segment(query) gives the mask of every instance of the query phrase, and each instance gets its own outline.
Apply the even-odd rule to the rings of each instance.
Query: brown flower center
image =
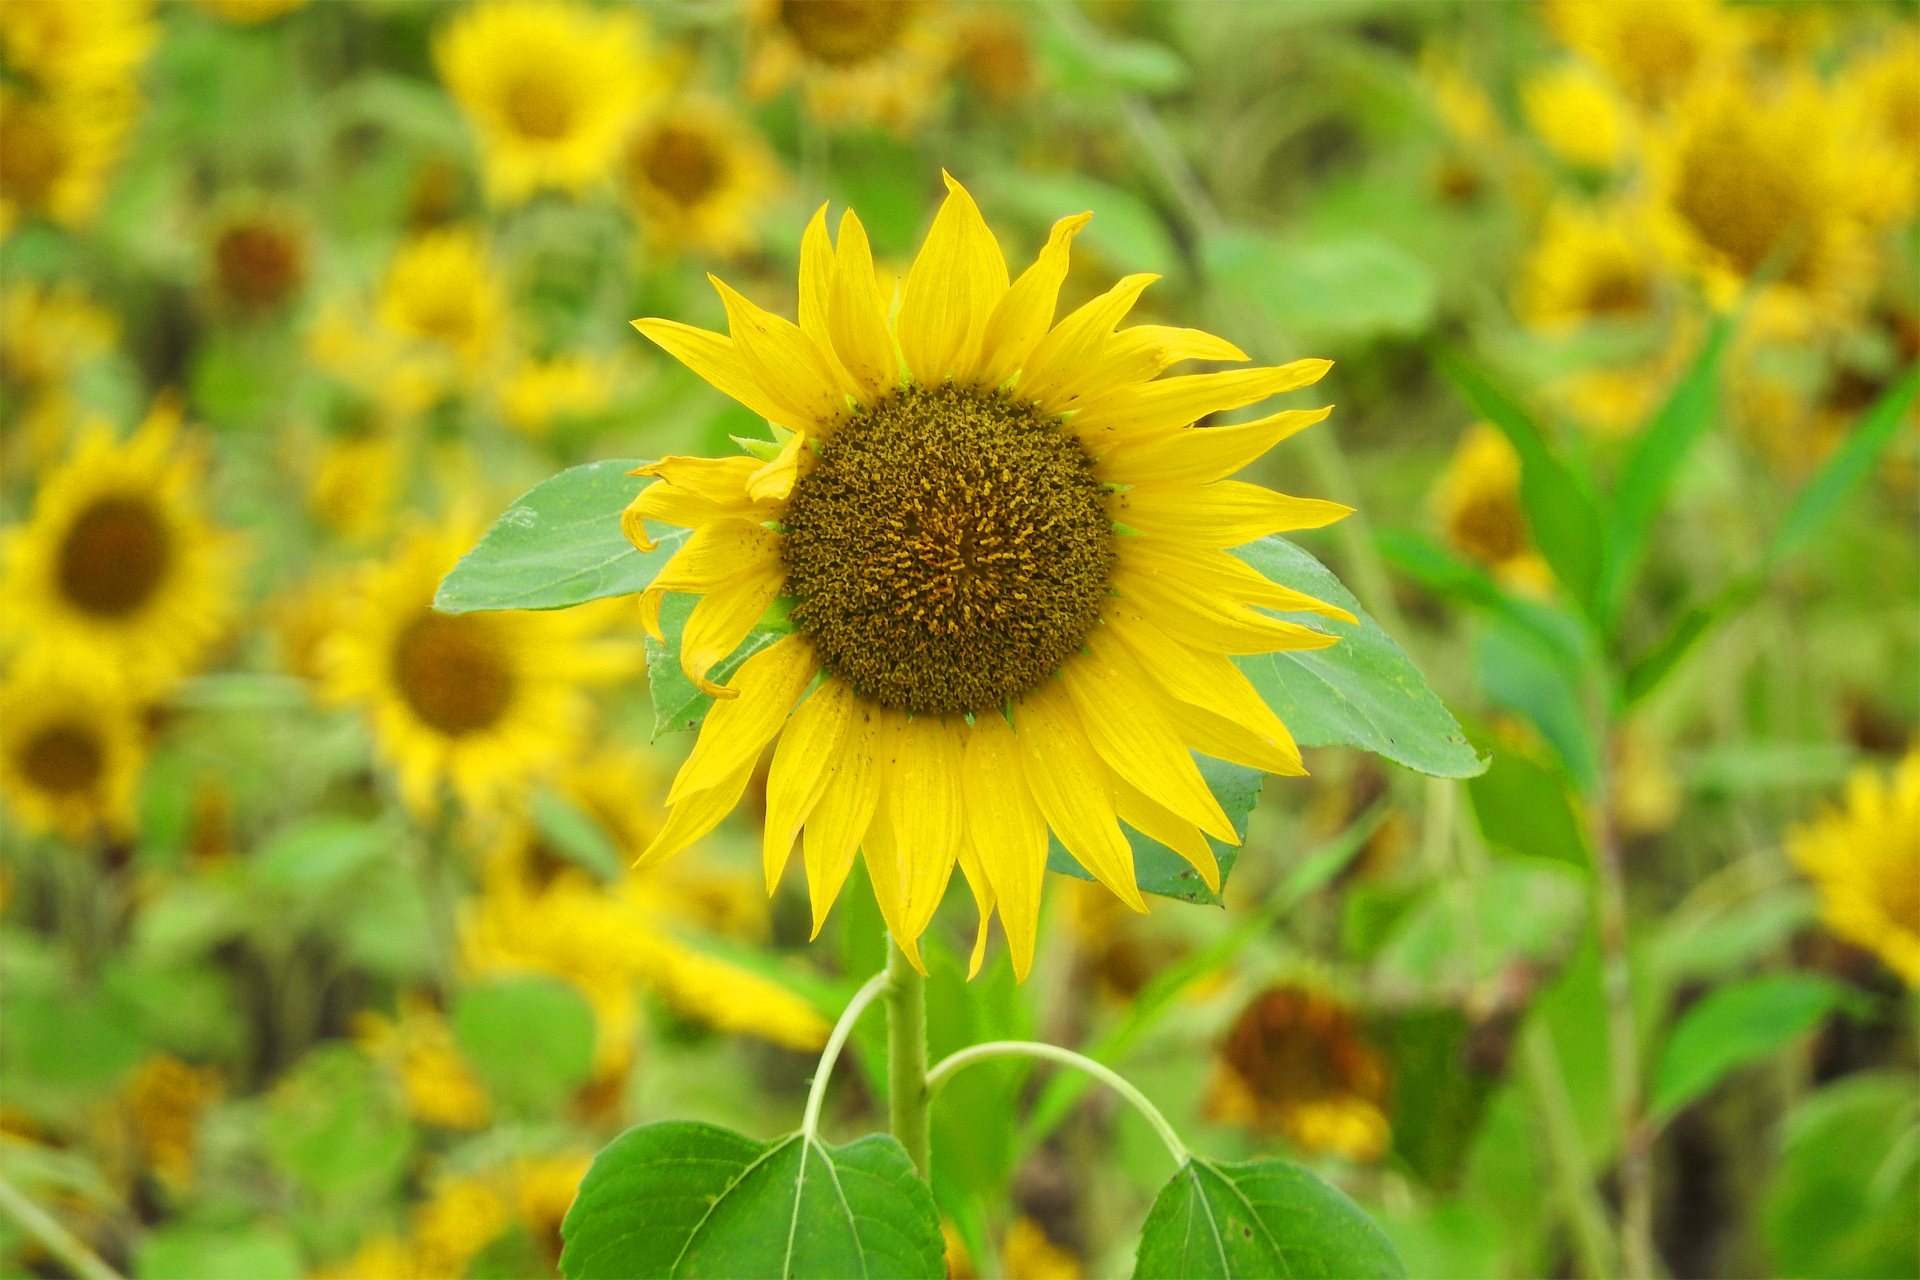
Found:
[[[224,298],[246,310],[265,311],[278,307],[300,286],[304,273],[301,246],[288,229],[262,222],[237,224],[226,229],[215,244],[215,258],[218,286]]]
[[[1509,492],[1484,492],[1467,497],[1452,514],[1448,524],[1448,532],[1455,545],[1472,557],[1484,563],[1497,566],[1524,554],[1529,546],[1527,526],[1516,496]]]
[[[1617,263],[1609,269],[1604,269],[1588,281],[1583,300],[1585,314],[1600,316],[1623,316],[1646,311],[1650,303],[1648,280]]]
[[[428,726],[451,737],[487,730],[499,722],[512,701],[516,682],[514,668],[490,620],[474,615],[446,615],[425,611],[401,631],[394,648],[392,675],[396,686],[409,707]]]
[[[1707,245],[1724,254],[1742,275],[1750,275],[1790,238],[1804,239],[1810,229],[1815,211],[1801,175],[1758,143],[1745,123],[1729,119],[1699,137],[1683,152],[1674,207]],[[1812,259],[1803,246],[1788,266],[1786,277],[1802,284]]]
[[[849,67],[868,61],[894,47],[912,11],[911,0],[782,0],[778,18],[799,46],[813,59],[837,67]]]
[[[1341,1006],[1299,988],[1281,987],[1262,992],[1235,1020],[1222,1051],[1226,1062],[1259,1101],[1285,1108],[1351,1095],[1376,1104],[1384,1100],[1387,1082],[1384,1064],[1363,1037],[1355,1017]]]
[[[144,608],[165,578],[171,562],[171,531],[149,502],[131,495],[99,498],[74,520],[61,544],[57,561],[57,580],[62,596],[76,608],[101,618],[121,619]]]
[[[26,741],[19,756],[18,766],[22,775],[40,790],[62,796],[81,794],[91,791],[97,786],[105,770],[105,750],[98,734],[91,725],[71,721],[47,724]]]
[[[717,153],[708,137],[701,133],[666,125],[641,140],[633,160],[635,169],[645,183],[668,197],[683,208],[693,208],[720,187],[725,171],[723,157]]]
[[[16,99],[6,103],[7,119],[4,128],[0,128],[0,194],[28,208],[44,208],[64,165],[62,143],[46,109]]]
[[[503,94],[504,113],[511,126],[523,136],[544,141],[552,141],[565,135],[572,128],[575,112],[572,98],[552,75],[527,74],[508,83]]]
[[[1003,393],[946,387],[908,388],[856,413],[821,444],[816,469],[797,483],[784,524],[788,591],[797,601],[791,616],[811,637],[827,668],[882,705],[936,713],[986,710],[1037,687],[1078,647],[1106,595],[1115,553],[1104,488],[1076,439]]]

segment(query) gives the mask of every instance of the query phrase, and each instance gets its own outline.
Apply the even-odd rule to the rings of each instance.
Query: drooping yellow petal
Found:
[[[1119,561],[1142,571],[1158,574],[1166,580],[1183,582],[1191,589],[1227,596],[1239,602],[1287,612],[1309,612],[1351,623],[1358,621],[1350,611],[1273,582],[1242,560],[1226,552],[1152,535],[1118,540]]]
[[[978,915],[978,926],[976,940],[969,959],[968,980],[976,977],[984,961],[994,906],[994,894],[991,884],[970,841],[962,839],[958,852],[958,861],[969,888],[975,898]]]
[[[813,914],[813,934],[816,938],[849,872],[860,845],[873,820],[880,794],[881,711],[875,706],[852,697],[850,688],[831,677],[816,695],[836,686],[851,702],[844,740],[836,758],[829,762],[832,772],[816,806],[806,819],[802,844]]]
[[[1069,427],[1096,457],[1122,441],[1172,431],[1189,425],[1212,413],[1240,407],[1319,381],[1332,362],[1308,358],[1282,366],[1175,377],[1123,389],[1084,406]]]
[[[642,622],[656,641],[665,642],[657,620],[661,601],[668,591],[705,594],[751,570],[771,568],[780,564],[779,534],[736,518],[722,518],[700,526],[671,558],[641,595]]]
[[[788,498],[797,479],[811,470],[816,458],[805,435],[796,433],[789,437],[777,455],[755,471],[747,486],[748,496],[758,503],[778,504]]]
[[[839,383],[826,359],[797,325],[752,303],[715,276],[708,277],[723,301],[728,317],[730,334],[745,367],[770,397],[786,409],[772,421],[803,434],[822,434],[845,416],[845,407]]]
[[[709,670],[736,650],[779,594],[785,580],[785,567],[776,562],[757,565],[707,592],[691,612],[683,630],[681,646],[681,668],[690,680],[709,696],[730,701],[736,693],[705,678]]]
[[[1109,340],[1118,322],[1124,317],[1147,286],[1160,277],[1150,274],[1135,274],[1123,278],[1106,293],[1082,305],[1043,336],[1025,362],[1015,388],[1018,399],[1038,404],[1042,413],[1060,413],[1076,406],[1060,401],[1059,389],[1073,381]]]
[[[1223,479],[1239,471],[1289,436],[1326,418],[1332,406],[1314,410],[1286,410],[1249,423],[1220,427],[1189,427],[1163,437],[1152,437],[1117,444],[1099,459],[1095,473],[1108,483],[1135,484],[1150,481],[1178,481],[1205,483]]]
[[[1187,752],[1177,741],[1131,656],[1105,627],[1096,627],[1086,636],[1087,653],[1070,657],[1062,664],[1061,678],[1091,744],[1113,772],[1182,818],[1226,842],[1237,844],[1239,838]]]
[[[1211,891],[1218,895],[1220,888],[1218,862],[1204,835],[1196,825],[1173,812],[1131,784],[1123,777],[1115,776],[1116,809],[1121,820],[1142,834],[1174,850],[1197,870]]]
[[[1111,772],[1093,749],[1064,690],[1051,681],[1026,695],[1015,707],[1015,734],[1023,773],[1036,804],[1065,847],[1085,869],[1137,912],[1147,910],[1134,879],[1131,848],[1117,823]]]
[[[692,793],[671,808],[668,818],[657,835],[634,863],[636,868],[645,868],[656,864],[685,848],[711,831],[738,803],[752,775],[755,761],[750,760],[732,774],[720,779],[714,786]]]
[[[747,484],[762,464],[758,459],[742,455],[717,458],[671,455],[638,468],[627,474],[655,478],[719,504],[750,501],[746,495]]]
[[[764,747],[777,733],[819,667],[812,645],[803,635],[790,635],[747,659],[728,683],[734,697],[716,702],[708,714],[693,752],[680,770],[669,793],[668,804],[675,804],[685,795],[717,784],[717,780],[756,760]]]
[[[763,865],[768,891],[771,895],[786,864],[796,837],[831,782],[850,724],[853,705],[852,689],[839,681],[827,680],[795,710],[784,730],[772,762],[767,785],[767,810],[763,830]]]
[[[1180,741],[1193,750],[1209,756],[1284,776],[1305,776],[1307,772],[1290,733],[1283,727],[1278,735],[1256,733],[1238,719],[1218,713],[1215,709],[1176,699],[1168,699],[1164,707],[1168,719]]]
[[[896,389],[900,382],[900,362],[889,321],[889,303],[880,293],[864,228],[851,208],[842,217],[828,313],[828,326],[834,350],[869,404]]]
[[[930,388],[952,377],[957,383],[970,383],[977,367],[981,333],[990,315],[1009,289],[1005,258],[967,190],[949,175],[943,174],[949,192],[905,280],[896,330],[907,367],[917,383]]]
[[[907,721],[898,735],[898,752],[889,775],[890,824],[899,858],[900,920],[909,934],[916,939],[924,930],[945,891],[958,853],[963,833],[960,786],[964,723],[924,714]]]
[[[769,394],[730,338],[675,321],[653,318],[643,318],[632,321],[633,326],[717,389],[746,407],[760,417],[799,429],[794,423],[786,421],[792,415],[784,398]]]
[[[861,847],[879,909],[893,939],[912,965],[923,974],[926,970],[919,953],[918,934],[908,927],[907,887],[893,823],[895,810],[894,799],[908,722],[905,713],[883,708],[879,713],[878,749],[876,755],[880,797]]]
[[[1016,734],[997,710],[979,714],[969,736],[961,777],[968,843],[990,883],[1007,939],[1017,978],[1023,982],[1031,967],[1036,941],[1048,849],[1048,823],[1033,798],[1022,771]]]
[[[1337,637],[1299,625],[1270,618],[1222,597],[1191,592],[1181,585],[1121,564],[1113,574],[1113,585],[1122,598],[1135,604],[1178,642],[1197,649],[1226,654],[1247,654],[1327,647],[1337,642]]]
[[[1189,541],[1197,546],[1218,549],[1239,546],[1272,533],[1323,527],[1351,513],[1352,508],[1326,500],[1294,497],[1239,481],[1223,480],[1204,485],[1158,481],[1134,486],[1116,496],[1113,519],[1141,532]]]
[[[1070,243],[1092,218],[1091,212],[1062,218],[1054,224],[1047,244],[996,306],[984,327],[981,344],[981,362],[976,376],[981,385],[998,388],[1019,370],[1052,324],[1059,289],[1068,271]]]

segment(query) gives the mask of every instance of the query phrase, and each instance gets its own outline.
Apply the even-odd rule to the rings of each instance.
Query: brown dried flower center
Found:
[[[465,615],[453,616],[429,612],[423,613],[402,630],[394,646],[393,681],[407,704],[426,725],[454,738],[491,728],[503,717],[512,699],[516,682],[512,663],[489,619]]]
[[[68,722],[55,722],[42,728],[25,743],[19,757],[19,767],[23,776],[39,789],[59,795],[70,795],[88,792],[97,786],[105,770],[105,753],[98,734],[90,725]]]
[[[218,282],[223,296],[244,309],[263,311],[278,307],[299,287],[304,271],[300,244],[287,229],[263,223],[243,223],[226,228],[214,246]]]
[[[54,128],[48,109],[16,100],[7,102],[7,126],[0,130],[0,193],[29,209],[44,207],[64,166],[62,140]]]
[[[636,161],[645,182],[684,208],[691,208],[709,196],[720,184],[724,175],[724,163],[706,136],[694,131],[668,126],[658,129],[642,142]]]
[[[99,499],[76,517],[60,547],[57,564],[57,582],[63,598],[80,610],[101,618],[118,619],[136,612],[149,602],[169,569],[172,548],[170,530],[149,502],[130,496],[112,496]]]
[[[911,13],[911,0],[781,0],[779,20],[809,57],[836,67],[847,67],[869,61],[894,47]]]
[[[516,131],[526,137],[549,142],[564,136],[573,125],[574,101],[553,76],[530,74],[515,79],[504,89],[503,100],[506,118]]]
[[[1758,145],[1743,122],[1729,119],[1695,141],[1682,155],[1680,176],[1674,196],[1674,206],[1706,244],[1723,254],[1742,275],[1750,275],[1791,238],[1803,240],[1810,230],[1815,212],[1803,179],[1777,157]],[[1803,284],[1812,256],[1802,246],[1786,269],[1786,278]]]

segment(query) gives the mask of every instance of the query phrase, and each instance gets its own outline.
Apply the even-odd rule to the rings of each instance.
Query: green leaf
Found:
[[[365,1205],[380,1199],[394,1187],[407,1165],[412,1136],[398,1093],[375,1065],[356,1049],[337,1042],[316,1048],[270,1093],[265,1134],[267,1150],[284,1173],[323,1200]]]
[[[1439,881],[1400,921],[1373,964],[1376,989],[1389,1003],[1410,1004],[1425,1002],[1466,1003],[1495,998],[1516,964],[1530,970],[1546,969],[1571,950],[1577,940],[1587,901],[1586,878],[1560,862],[1505,856],[1495,860],[1483,875]]]
[[[1555,455],[1543,430],[1516,400],[1464,356],[1444,348],[1437,353],[1436,360],[1472,407],[1504,433],[1522,460],[1521,498],[1539,551],[1573,595],[1590,609],[1601,577],[1604,546],[1599,505],[1588,484]]]
[[[1691,1007],[1672,1031],[1661,1054],[1651,1090],[1651,1110],[1657,1118],[1669,1117],[1700,1097],[1733,1070],[1773,1054],[1819,1023],[1842,999],[1841,989],[1829,980],[1801,974],[1767,976],[1720,987]]]
[[[1866,476],[1880,453],[1894,437],[1905,413],[1920,388],[1920,364],[1910,367],[1869,409],[1854,432],[1801,491],[1769,543],[1765,559],[1771,565],[1800,547],[1828,520]]]
[[[1887,1070],[1850,1074],[1807,1097],[1785,1118],[1781,1154],[1761,1204],[1761,1233],[1773,1256],[1770,1274],[1824,1280],[1912,1276],[1920,1240],[1920,1165],[1913,1137],[1917,1111],[1911,1070]]]
[[[1355,1280],[1406,1275],[1398,1255],[1385,1233],[1346,1195],[1305,1169],[1277,1159],[1227,1164],[1194,1157],[1180,1169],[1155,1200],[1144,1225],[1134,1274],[1137,1280],[1186,1280],[1201,1277],[1286,1277]]]
[[[1349,745],[1368,750],[1421,773],[1443,777],[1472,777],[1486,768],[1452,716],[1395,641],[1385,633],[1329,571],[1305,551],[1274,535],[1235,549],[1233,553],[1273,581],[1353,612],[1360,620],[1357,626],[1302,613],[1277,615],[1343,637],[1330,648],[1247,656],[1234,659],[1302,746]]]
[[[830,1280],[859,1276],[924,1277],[930,1280],[945,1276],[945,1246],[933,1197],[901,1146],[889,1136],[875,1134],[838,1149],[795,1133],[767,1145],[706,1123],[668,1122],[632,1129],[600,1151],[563,1223],[562,1274],[572,1280],[643,1280],[654,1277],[819,1277]]]
[[[546,844],[600,880],[609,882],[620,879],[625,869],[625,860],[599,822],[550,787],[540,787],[533,792],[529,808],[535,827]]]
[[[1136,883],[1142,891],[1203,905],[1221,905],[1222,897],[1208,888],[1196,869],[1175,851],[1123,825],[1133,852]],[[1194,754],[1193,758],[1208,786],[1240,837],[1245,838],[1248,815],[1257,802],[1265,775],[1258,770]],[[1084,880],[1094,879],[1050,832],[1048,869]],[[1238,856],[1238,848],[1208,835],[1208,841],[1219,865],[1221,889],[1223,893]]]
[[[1278,242],[1249,231],[1234,230],[1209,239],[1201,252],[1208,279],[1218,288],[1258,306],[1291,335],[1327,340],[1386,332],[1408,334],[1423,330],[1431,318],[1437,295],[1436,279],[1424,262],[1385,238],[1365,232],[1329,240]]]
[[[1720,355],[1733,327],[1725,316],[1717,321],[1698,357],[1659,413],[1635,442],[1613,496],[1603,572],[1596,593],[1596,611],[1609,627],[1618,610],[1654,519],[1688,451],[1714,421],[1718,404],[1717,387]]]
[[[680,643],[686,622],[701,597],[669,591],[664,597],[659,620],[665,644],[647,637],[646,646],[650,694],[655,708],[654,736],[697,728],[714,701],[687,678],[680,664]],[[757,626],[737,649],[709,672],[709,679],[723,685],[748,658],[789,634],[784,628]]]
[[[1490,844],[1517,854],[1562,862],[1584,870],[1591,866],[1591,857],[1580,819],[1576,815],[1561,775],[1515,749],[1492,752],[1492,762],[1487,772],[1467,784],[1482,837]]]
[[[1168,274],[1179,266],[1179,257],[1165,225],[1154,209],[1133,193],[1082,175],[1011,173],[995,187],[995,201],[1046,227],[1062,217],[1090,210],[1095,216],[1078,238],[1120,271]]]
[[[1421,535],[1407,530],[1388,528],[1377,531],[1374,541],[1382,556],[1434,593],[1477,606],[1534,635],[1570,679],[1576,680],[1593,657],[1589,633],[1582,623],[1558,608],[1507,594],[1483,568],[1458,558]]]
[[[1475,636],[1474,665],[1476,680],[1489,701],[1528,719],[1553,748],[1570,781],[1584,794],[1592,794],[1598,783],[1598,752],[1584,714],[1580,687],[1532,630],[1523,630],[1498,617],[1489,617]]]
[[[652,553],[640,554],[621,531],[620,515],[646,482],[626,474],[646,460],[612,459],[570,468],[534,487],[512,504],[442,581],[433,608],[446,613],[512,609],[556,609],[643,590],[689,534],[685,529],[658,531],[659,545]]]
[[[591,1073],[595,1031],[593,1013],[585,998],[571,987],[546,977],[527,977],[488,982],[465,989],[454,1005],[452,1021],[458,1044],[498,1104],[529,1117],[553,1114],[572,1091],[586,1082]]]
[[[240,1225],[223,1230],[196,1224],[169,1223],[141,1238],[136,1254],[136,1274],[143,1280],[297,1280],[305,1271],[297,1246],[285,1231],[264,1225]]]

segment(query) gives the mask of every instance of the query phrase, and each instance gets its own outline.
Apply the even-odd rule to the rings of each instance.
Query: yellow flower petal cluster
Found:
[[[774,460],[670,458],[641,470],[658,479],[629,507],[624,524],[637,546],[654,546],[646,520],[695,530],[642,598],[642,618],[655,633],[665,591],[702,595],[681,636],[682,669],[718,700],[669,796],[672,815],[641,861],[651,865],[706,834],[737,804],[765,746],[780,735],[769,778],[763,866],[771,886],[801,833],[817,928],[862,848],[891,933],[910,958],[958,862],[986,917],[998,907],[1021,975],[1030,965],[1050,829],[1095,877],[1142,910],[1123,822],[1177,850],[1217,884],[1210,837],[1232,842],[1235,832],[1202,780],[1188,748],[1277,773],[1303,772],[1291,737],[1228,655],[1327,646],[1334,637],[1259,609],[1351,615],[1266,580],[1225,550],[1278,531],[1327,525],[1349,509],[1226,479],[1284,437],[1325,417],[1329,409],[1284,411],[1237,427],[1194,429],[1192,422],[1318,381],[1328,361],[1157,379],[1180,360],[1244,361],[1238,348],[1205,332],[1151,325],[1115,330],[1153,276],[1133,275],[1055,324],[1054,310],[1072,239],[1091,215],[1061,219],[1035,264],[1015,279],[968,193],[949,178],[949,194],[890,311],[877,286],[863,226],[849,210],[834,247],[821,209],[803,237],[798,325],[762,310],[716,280],[729,316],[729,338],[668,320],[636,320],[636,327],[717,387],[792,435]],[[794,598],[792,634],[749,658],[724,688],[707,677],[782,593]]]
[[[838,125],[879,124],[897,130],[911,129],[926,115],[942,86],[954,55],[953,36],[938,0],[756,0],[752,8],[753,49],[746,75],[747,92],[758,99],[772,96],[790,84],[798,83],[808,111],[818,120]]]
[[[200,8],[213,15],[231,22],[243,24],[261,24],[306,6],[309,0],[195,0]]]
[[[608,405],[616,375],[607,362],[584,355],[563,355],[544,360],[528,360],[517,367],[499,393],[501,411],[508,424],[527,437],[540,440],[548,435],[557,420],[567,416],[597,413]]]
[[[357,1016],[354,1027],[355,1040],[369,1056],[387,1065],[399,1078],[408,1113],[418,1120],[456,1130],[474,1130],[487,1124],[492,1104],[486,1091],[459,1050],[450,1028],[430,1001],[411,995],[402,997],[396,1019],[368,1011]]]
[[[1636,319],[1648,317],[1657,308],[1663,266],[1652,231],[1640,207],[1623,205],[1589,208],[1562,202],[1551,208],[1524,266],[1518,308],[1529,323],[1543,330],[1564,330],[1594,319]]]
[[[25,677],[65,679],[100,691],[136,695],[152,693],[195,668],[235,615],[233,587],[238,558],[235,539],[211,526],[202,514],[202,462],[197,450],[181,434],[178,402],[163,397],[127,441],[116,441],[109,426],[98,422],[84,432],[71,458],[48,476],[37,494],[31,518],[0,541],[0,645]]]
[[[1787,842],[1792,858],[1820,889],[1823,920],[1834,935],[1874,952],[1910,986],[1920,988],[1920,750],[1913,750],[1888,777],[1873,767],[1862,767],[1848,781],[1844,804],[1791,831]]]
[[[1720,66],[1739,49],[1740,27],[1718,0],[1550,0],[1546,7],[1547,24],[1568,47],[1582,54],[1605,73],[1631,101],[1645,110],[1672,107],[1700,78]]]
[[[198,1123],[204,1112],[225,1091],[221,1072],[211,1068],[196,1068],[162,1052],[147,1059],[133,1074],[123,1095],[135,1141],[148,1168],[176,1192],[189,1188],[194,1180]]]
[[[1573,164],[1601,170],[1613,169],[1624,157],[1633,139],[1633,123],[1609,86],[1588,65],[1570,61],[1534,74],[1521,84],[1521,97],[1527,119],[1535,134],[1560,158]]]
[[[8,467],[21,463],[25,471],[35,474],[65,451],[75,403],[69,385],[73,373],[112,348],[118,337],[118,323],[112,314],[95,304],[80,285],[71,281],[48,283],[19,281],[0,291],[0,380],[10,401],[10,431],[23,457],[8,457]]]
[[[1550,593],[1552,579],[1548,567],[1535,549],[1520,498],[1521,461],[1507,437],[1489,423],[1475,424],[1463,435],[1447,467],[1435,483],[1431,503],[1449,545],[1484,566],[1508,586],[1537,596]]]
[[[625,152],[625,188],[640,220],[647,243],[657,251],[672,253],[688,246],[719,255],[734,255],[753,248],[757,240],[753,219],[766,207],[782,179],[772,151],[751,127],[722,105],[705,99],[678,100],[649,118],[634,134]]]
[[[437,229],[415,236],[400,247],[389,267],[378,304],[378,320],[391,334],[418,342],[428,350],[451,357],[469,376],[487,369],[506,333],[507,311],[503,289],[494,270],[488,249],[476,228],[460,226]]]
[[[85,686],[63,682],[11,680],[0,686],[0,793],[22,831],[54,831],[76,840],[97,836],[125,836],[134,829],[136,792],[146,753],[143,732],[133,709],[120,697],[104,697]]]
[[[638,113],[661,86],[661,73],[646,57],[647,26],[632,9],[598,9],[566,0],[503,0],[467,9],[452,20],[435,41],[434,54],[441,76],[477,134],[488,197],[502,204],[518,203],[544,187],[579,195],[609,178]]]
[[[328,641],[321,656],[326,675],[322,694],[335,703],[358,705],[368,717],[380,754],[398,770],[401,796],[417,815],[435,814],[445,785],[471,810],[492,811],[509,803],[530,780],[550,775],[576,755],[593,715],[587,687],[624,679],[638,669],[640,656],[633,644],[600,636],[612,618],[604,607],[545,613],[517,611],[459,615],[436,614],[431,606],[439,581],[474,540],[473,523],[456,515],[437,527],[416,528],[403,535],[388,562],[362,567],[340,628]]]

